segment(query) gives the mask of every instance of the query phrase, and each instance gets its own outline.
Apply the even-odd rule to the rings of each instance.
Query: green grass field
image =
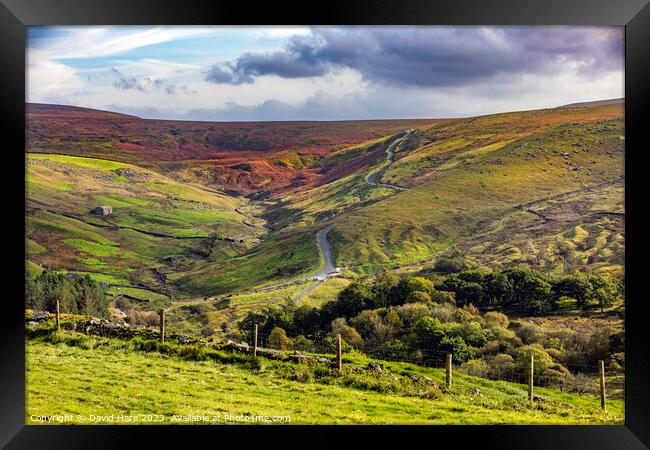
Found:
[[[236,416],[289,416],[289,421],[277,423],[308,424],[618,424],[623,423],[623,404],[618,400],[609,401],[607,413],[601,412],[598,398],[590,396],[579,396],[542,388],[535,389],[546,401],[530,403],[526,400],[526,386],[500,381],[492,381],[456,374],[451,390],[438,390],[409,380],[412,375],[428,376],[440,385],[444,384],[444,370],[428,369],[402,363],[385,363],[388,371],[378,375],[352,371],[349,364],[367,362],[361,357],[344,358],[344,373],[329,369],[260,359],[256,361],[247,356],[232,357],[220,353],[217,360],[194,361],[156,352],[148,353],[134,350],[128,342],[89,337],[61,331],[58,338],[29,340],[26,347],[27,369],[27,424],[40,424],[39,417],[62,416],[62,423],[79,424],[101,423],[101,416],[138,416],[138,423],[197,423],[188,421],[173,422],[172,416],[207,416],[210,423],[237,423]],[[471,395],[470,388],[478,388],[481,395]]]

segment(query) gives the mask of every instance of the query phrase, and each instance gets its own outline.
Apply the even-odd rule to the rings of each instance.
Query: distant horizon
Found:
[[[624,97],[624,27],[546,26],[199,26],[31,26],[27,28],[26,97],[28,102],[77,106],[134,115],[145,119],[230,122],[380,120],[470,117],[507,112],[548,108],[595,99]]]
[[[435,120],[458,119],[478,117],[526,111],[560,108],[575,105],[601,103],[612,102],[610,103],[624,102],[625,97],[613,98],[581,101],[527,110],[523,110],[501,111],[471,116],[445,117],[402,117],[376,118],[368,119],[364,118],[352,119],[299,119],[285,120],[281,119],[273,120],[236,120],[182,119],[159,117],[144,117],[115,110],[103,109],[78,105],[52,103],[30,102],[26,102],[26,105],[33,105],[56,106],[84,109],[119,114],[134,117],[143,120],[177,121],[196,122],[218,122],[223,123],[231,122],[235,123],[276,122],[342,122],[365,121],[390,121]]]

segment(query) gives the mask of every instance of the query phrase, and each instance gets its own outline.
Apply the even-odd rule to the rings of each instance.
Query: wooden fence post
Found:
[[[603,411],[606,411],[606,401],[605,378],[605,369],[604,362],[602,359],[600,362],[599,360],[600,378],[600,385],[601,403],[601,407]]]
[[[448,352],[446,362],[446,382],[447,388],[450,388],[452,383],[452,354]]]
[[[257,355],[258,341],[258,324],[254,324],[254,334],[253,353],[254,357],[258,356]]]
[[[340,372],[342,369],[342,339],[340,334],[337,334],[337,343],[336,347],[337,357],[337,368]]]
[[[534,356],[531,354],[529,366],[528,383],[528,397],[529,401],[533,401],[533,388],[534,366]]]
[[[55,319],[56,321],[56,325],[57,331],[60,331],[60,303],[58,297],[56,300],[56,315]]]
[[[159,312],[160,320],[160,342],[164,344],[165,336],[165,310],[161,308]]]

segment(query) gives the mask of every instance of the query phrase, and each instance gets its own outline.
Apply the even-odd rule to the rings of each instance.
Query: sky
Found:
[[[72,105],[126,113],[146,118],[223,121],[290,120],[337,120],[459,117],[559,106],[570,103],[624,97],[624,27],[529,26],[525,27],[428,26],[300,27],[187,26],[139,27],[134,26],[78,27],[29,27],[27,32],[26,97],[28,102]]]

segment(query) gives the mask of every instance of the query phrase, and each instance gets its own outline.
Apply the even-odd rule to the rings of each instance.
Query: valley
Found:
[[[28,105],[26,262],[28,273],[37,274],[46,267],[70,274],[87,274],[105,285],[113,299],[126,299],[143,312],[195,303],[205,304],[200,326],[178,317],[178,329],[189,331],[210,325],[218,332],[244,313],[247,296],[262,296],[264,307],[290,301],[311,303],[311,298],[330,299],[338,293],[327,285],[340,285],[387,270],[437,277],[451,261],[463,268],[491,269],[521,264],[552,274],[587,271],[616,278],[622,276],[624,240],[623,165],[624,150],[622,102],[612,102],[458,119],[333,122],[212,123],[150,120],[108,112],[50,105]],[[96,215],[90,211],[103,205],[113,208],[109,215]]]

